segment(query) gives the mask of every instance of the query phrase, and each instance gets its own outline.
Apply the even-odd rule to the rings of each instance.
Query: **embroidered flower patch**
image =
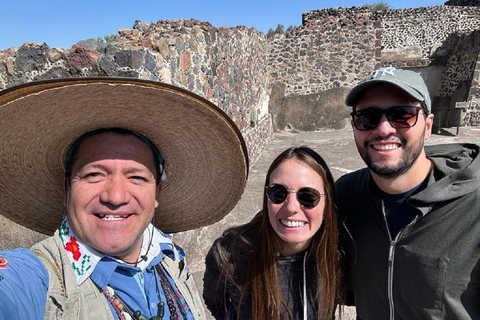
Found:
[[[65,244],[65,249],[70,252],[71,252],[74,260],[77,261],[78,261],[81,256],[81,254],[78,242],[77,241],[74,237],[70,237],[70,241]]]
[[[9,268],[7,259],[2,257],[1,259],[0,257],[0,269],[7,269]]]

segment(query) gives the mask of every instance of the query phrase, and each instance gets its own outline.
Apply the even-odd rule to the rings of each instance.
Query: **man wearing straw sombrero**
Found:
[[[205,319],[202,301],[196,290],[182,250],[166,234],[202,227],[218,221],[230,211],[241,197],[248,172],[248,159],[245,144],[240,133],[228,116],[210,102],[187,91],[157,82],[118,78],[74,78],[30,83],[5,90],[0,93],[0,214],[28,228],[52,236],[28,249],[18,249],[0,252],[0,319]]]

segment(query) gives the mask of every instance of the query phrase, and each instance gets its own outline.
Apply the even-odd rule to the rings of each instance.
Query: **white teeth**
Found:
[[[373,148],[377,150],[385,151],[390,150],[394,150],[398,148],[398,145],[396,144],[390,144],[386,145],[372,145]]]
[[[128,215],[122,215],[124,216],[116,215],[97,215],[103,220],[122,220],[128,217]]]
[[[280,219],[281,223],[286,226],[291,227],[301,227],[305,225],[305,222],[299,221],[292,221]]]

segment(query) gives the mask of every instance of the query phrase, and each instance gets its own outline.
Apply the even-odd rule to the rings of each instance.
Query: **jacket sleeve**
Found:
[[[205,260],[206,266],[204,277],[203,296],[206,306],[216,320],[226,319],[226,315],[228,306],[227,304],[229,300],[225,292],[225,275],[222,269],[218,250],[219,240],[216,240],[208,252]]]
[[[43,319],[48,290],[49,276],[47,271],[40,259],[27,249],[15,249],[11,251],[0,251],[0,318],[5,319],[16,320],[27,319],[32,320]]]

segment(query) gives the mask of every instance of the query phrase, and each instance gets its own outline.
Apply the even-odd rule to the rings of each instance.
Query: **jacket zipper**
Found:
[[[395,309],[393,297],[393,271],[394,265],[395,247],[397,242],[399,238],[406,228],[410,227],[412,225],[417,221],[417,216],[406,226],[397,233],[396,237],[392,241],[392,237],[388,226],[388,222],[386,217],[385,208],[383,200],[382,201],[382,210],[386,228],[389,236],[390,242],[388,262],[388,297],[390,309],[390,320],[395,320]]]
[[[395,314],[393,296],[393,274],[394,256],[395,244],[396,244],[395,240],[391,240],[390,245],[388,263],[388,297],[390,309],[390,320],[394,320],[395,318]]]
[[[393,275],[394,257],[394,253],[396,241],[394,238],[392,241],[392,237],[388,226],[388,222],[386,217],[385,206],[382,198],[382,211],[386,229],[390,240],[389,254],[388,259],[388,272],[387,289],[388,293],[387,295],[389,304],[390,320],[394,320],[395,310],[394,311],[393,292]]]

